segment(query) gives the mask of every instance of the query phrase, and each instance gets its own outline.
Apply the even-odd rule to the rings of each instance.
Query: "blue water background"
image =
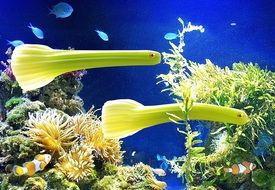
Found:
[[[266,67],[274,71],[275,43],[275,0],[234,0],[230,1],[210,0],[143,0],[136,1],[132,0],[99,0],[63,1],[72,5],[74,11],[72,15],[65,19],[57,19],[52,15],[48,15],[50,7],[60,1],[43,0],[21,1],[17,0],[9,1],[2,1],[0,7],[0,60],[5,60],[6,39],[12,40],[19,39],[27,43],[39,43],[47,45],[53,48],[64,48],[73,47],[77,49],[128,50],[149,49],[164,52],[170,48],[168,42],[162,37],[168,32],[176,32],[181,26],[177,20],[179,16],[186,21],[190,21],[194,24],[202,25],[206,28],[204,33],[195,32],[186,35],[186,46],[184,54],[189,59],[203,64],[207,57],[214,63],[222,67],[229,66],[234,62],[242,61],[247,62],[257,62],[264,68]],[[83,81],[84,87],[80,95],[85,100],[85,108],[89,109],[93,104],[97,108],[101,108],[105,101],[114,99],[125,98],[133,99],[147,105],[163,104],[173,102],[172,97],[160,92],[165,86],[156,84],[156,75],[169,72],[167,66],[161,64],[153,67],[131,67],[95,69],[89,70]],[[184,137],[177,132],[175,124],[164,124],[159,126],[146,129],[130,137],[124,139],[123,147],[126,151],[125,158],[125,163],[134,163],[142,161],[157,168],[156,154],[164,155],[168,158],[182,155],[184,151]],[[167,181],[170,189],[180,189],[181,181],[176,179],[174,174],[160,179]],[[29,22],[43,30],[45,38],[41,41],[35,37],[27,26]],[[94,31],[96,28],[109,34],[109,42],[103,42]],[[136,155],[132,157],[131,152],[136,150]],[[236,23],[236,26],[231,26],[230,23]]]

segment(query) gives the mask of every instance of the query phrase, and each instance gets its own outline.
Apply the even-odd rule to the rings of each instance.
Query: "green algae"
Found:
[[[47,190],[47,183],[43,178],[39,177],[31,177],[27,179],[24,184],[23,187],[24,190]]]
[[[41,102],[37,101],[30,101],[30,100],[25,98],[21,98],[21,100],[17,99],[16,102],[14,102],[14,98],[12,98],[8,104],[9,105],[12,107],[11,105],[14,103],[18,103],[18,104],[14,106],[11,110],[8,111],[7,116],[6,122],[15,129],[19,129],[26,125],[25,121],[29,119],[29,114],[40,110],[44,110],[45,109],[45,105]]]
[[[22,135],[14,135],[16,136],[12,136],[4,137],[0,138],[0,150],[1,164],[12,164],[20,163],[20,164],[33,159],[35,155],[39,153],[42,149],[28,138]]]

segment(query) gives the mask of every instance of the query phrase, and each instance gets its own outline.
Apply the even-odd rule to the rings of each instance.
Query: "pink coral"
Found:
[[[0,74],[2,74],[2,72],[6,73],[7,77],[8,75],[10,79],[15,80],[15,76],[13,74],[11,66],[11,61],[9,58],[6,62],[2,61],[0,62],[3,67],[5,68],[4,70],[0,70]],[[12,49],[10,48],[9,47],[5,54],[10,58],[12,54]]]
[[[78,71],[74,71],[63,74],[65,76],[69,76],[74,77],[80,79],[86,74],[87,74],[87,71],[85,70],[80,70]]]

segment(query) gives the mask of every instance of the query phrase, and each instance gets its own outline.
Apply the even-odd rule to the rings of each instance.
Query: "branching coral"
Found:
[[[118,175],[121,175],[124,180],[132,187],[129,189],[148,189],[161,190],[166,188],[166,184],[167,183],[156,180],[151,169],[151,167],[142,163],[138,163],[132,167],[120,167],[118,171]]]
[[[77,181],[77,182],[85,180],[94,170],[93,156],[92,152],[94,151],[87,145],[83,143],[79,145],[78,144],[74,145],[68,153],[66,153],[60,158],[60,162],[56,164],[57,168],[61,170],[70,180]]]
[[[137,189],[142,190],[162,190],[166,188],[166,183],[164,182],[158,181],[154,176],[152,171],[151,170],[150,166],[140,163],[131,167],[127,166],[122,166],[118,167],[118,172],[114,175],[104,176],[102,179],[95,183],[95,184],[92,189],[99,190],[117,190],[124,189],[133,190]]]
[[[40,146],[47,150],[54,152],[61,152],[64,148],[72,145],[74,141],[75,137],[73,130],[68,124],[69,120],[68,116],[54,109],[47,109],[43,112],[37,112],[30,114],[28,122],[28,130],[27,132],[28,136]]]

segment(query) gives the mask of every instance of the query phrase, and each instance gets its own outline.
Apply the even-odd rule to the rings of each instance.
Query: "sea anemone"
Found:
[[[93,173],[94,169],[93,156],[92,152],[94,151],[85,144],[86,143],[82,143],[80,144],[75,144],[68,153],[64,153],[60,159],[60,162],[56,164],[56,167],[66,175],[70,180],[77,181],[77,182],[82,181],[88,178],[89,174]]]
[[[62,148],[71,146],[73,144],[75,137],[72,128],[68,125],[69,119],[64,113],[59,112],[55,109],[47,109],[43,112],[36,112],[29,115],[29,119],[27,122],[28,127],[27,135],[40,146],[44,148],[53,152],[59,152],[65,150]]]
[[[100,158],[105,161],[108,161],[115,164],[118,164],[122,162],[122,159],[123,151],[121,151],[121,143],[123,142],[116,139],[105,139],[102,130],[103,129],[99,126],[95,126],[92,131],[87,131],[85,134],[85,136],[87,144],[88,144],[95,149],[96,156]]]
[[[99,118],[95,115],[95,113],[97,110],[95,110],[93,106],[87,113],[81,113],[76,115],[72,117],[71,116],[70,125],[71,125],[74,132],[75,133],[79,136],[82,137],[84,137],[86,133],[92,130],[96,127],[99,127],[101,122],[100,122]]]
[[[105,161],[108,161],[115,164],[118,164],[122,162],[122,157],[123,151],[121,151],[121,141],[114,139],[105,139],[102,131],[100,118],[95,115],[96,110],[94,110],[92,106],[92,108],[86,113],[78,114],[72,117],[71,118],[70,124],[75,133],[82,139],[91,147],[95,150],[95,156]]]

